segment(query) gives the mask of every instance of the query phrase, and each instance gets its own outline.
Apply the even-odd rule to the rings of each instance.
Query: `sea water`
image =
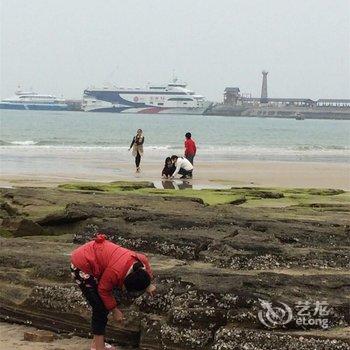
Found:
[[[185,132],[191,132],[197,144],[198,150],[197,160],[210,162],[231,160],[250,161],[258,160],[291,161],[349,162],[350,153],[350,122],[341,120],[306,120],[263,118],[206,116],[185,115],[129,114],[71,112],[0,110],[0,138],[1,172],[18,169],[28,171],[35,166],[57,166],[57,159],[64,165],[64,158],[94,157],[109,160],[112,154],[114,161],[130,161],[128,150],[133,136],[138,128],[143,129],[145,138],[145,156],[148,161],[163,161],[164,157],[174,154],[182,155]]]

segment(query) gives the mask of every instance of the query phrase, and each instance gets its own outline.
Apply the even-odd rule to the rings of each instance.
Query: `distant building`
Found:
[[[269,105],[282,106],[301,106],[308,107],[315,106],[316,102],[311,99],[305,98],[267,98],[267,102]]]
[[[350,107],[350,99],[320,99],[316,101],[317,105],[317,106],[328,107]]]
[[[236,105],[238,101],[240,98],[240,89],[237,87],[226,87],[224,91],[224,104],[227,104]]]

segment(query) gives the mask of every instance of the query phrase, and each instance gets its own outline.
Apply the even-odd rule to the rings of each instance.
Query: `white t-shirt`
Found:
[[[173,176],[176,176],[181,168],[187,171],[193,170],[193,166],[188,159],[181,157],[179,157],[176,162],[176,169],[174,173],[173,172]]]

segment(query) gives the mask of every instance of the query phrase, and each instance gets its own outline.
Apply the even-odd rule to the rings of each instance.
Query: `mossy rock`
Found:
[[[235,205],[239,205],[244,203],[248,200],[244,197],[240,197],[242,198],[238,198],[229,202],[229,204]]]
[[[189,201],[201,204],[202,205],[206,205],[206,204],[202,198],[191,197],[181,196],[166,196],[166,195],[162,197],[165,201],[179,201],[177,202],[185,201]]]
[[[339,204],[349,199],[339,197],[348,195],[345,191],[336,189],[290,189],[274,188],[252,187],[233,187],[225,189],[185,189],[180,191],[175,189],[157,189],[152,182],[144,181],[116,181],[108,183],[75,183],[60,185],[59,188],[64,190],[84,192],[89,193],[93,192],[100,193],[134,195],[170,197],[176,197],[182,200],[186,197],[205,205],[212,205],[229,204],[238,205],[242,204],[246,207],[287,207],[312,203],[325,202],[333,202],[334,198]]]
[[[345,191],[341,189],[315,189],[311,188],[307,189],[308,188],[304,189],[286,189],[285,188],[284,193],[292,194],[305,195],[309,195],[328,196],[332,196],[341,194],[345,193]]]
[[[105,185],[91,184],[85,184],[79,183],[75,184],[73,183],[71,184],[64,184],[58,185],[58,188],[68,190],[88,191],[92,191],[103,192],[105,191],[104,186]]]
[[[244,196],[267,199],[276,199],[283,198],[285,197],[283,193],[282,192],[278,192],[272,189],[267,188],[249,187],[231,187],[230,191],[233,193],[240,194]],[[223,192],[227,191],[228,190],[219,190]]]
[[[306,191],[311,195],[328,196],[338,195],[341,194],[345,193],[345,191],[340,189],[310,189]]]
[[[111,182],[110,184],[119,188],[122,190],[133,190],[149,188],[155,188],[154,184],[155,183],[146,181],[134,182],[116,181],[115,182]]]
[[[350,205],[346,204],[341,204],[323,203],[305,203],[307,204],[302,204],[298,206],[301,207],[307,207],[315,209],[326,210],[326,211],[345,212],[350,212]]]
[[[67,190],[87,191],[96,192],[108,192],[129,191],[143,189],[150,189],[155,188],[154,183],[145,181],[139,182],[135,182],[115,181],[117,182],[105,183],[80,183],[62,184],[57,187]]]
[[[14,236],[12,234],[9,230],[3,229],[5,228],[0,227],[0,236],[5,238],[9,238]]]
[[[18,211],[17,209],[13,207],[5,201],[1,202],[0,203],[0,219],[3,219],[16,216],[18,215]]]
[[[278,199],[283,198],[285,197],[283,193],[279,192],[267,191],[252,191],[251,195],[258,198],[269,199]]]
[[[3,224],[3,230],[10,232],[12,237],[18,237],[38,235],[46,235],[47,231],[42,227],[38,224],[31,220],[24,218],[21,218],[17,219],[4,219]],[[4,233],[7,234],[6,232]]]

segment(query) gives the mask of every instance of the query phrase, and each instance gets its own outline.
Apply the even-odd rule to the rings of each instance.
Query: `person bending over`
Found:
[[[187,159],[183,157],[179,157],[175,155],[174,154],[171,158],[171,159],[176,168],[171,178],[173,178],[178,174],[182,175],[181,178],[182,179],[188,178],[192,178],[193,174],[193,166],[188,159]]]
[[[143,155],[143,151],[144,137],[142,129],[138,129],[136,134],[133,138],[133,139],[129,148],[129,152],[130,151],[132,147],[132,154],[135,158],[136,172],[139,173],[140,171],[140,166],[141,158]]]
[[[165,178],[170,178],[173,174],[176,168],[172,161],[170,157],[167,157],[165,160],[164,169],[163,167],[162,173],[162,177]]]
[[[192,136],[190,132],[187,132],[185,135],[185,140],[184,144],[185,148],[185,153],[184,151],[185,158],[187,158],[193,166],[194,160],[194,159],[197,150],[195,141],[192,138]]]
[[[93,338],[91,346],[91,350],[115,350],[116,348],[106,343],[104,337],[108,313],[112,312],[115,322],[122,322],[124,318],[123,313],[119,309],[112,290],[116,288],[126,291],[128,295],[140,295],[147,291],[152,296],[156,289],[156,286],[150,283],[153,277],[151,268],[148,260],[145,255],[124,248],[107,240],[105,234],[98,234],[94,240],[83,245],[74,250],[71,255],[71,275],[78,285],[83,295],[92,308],[92,314],[91,323]]]

